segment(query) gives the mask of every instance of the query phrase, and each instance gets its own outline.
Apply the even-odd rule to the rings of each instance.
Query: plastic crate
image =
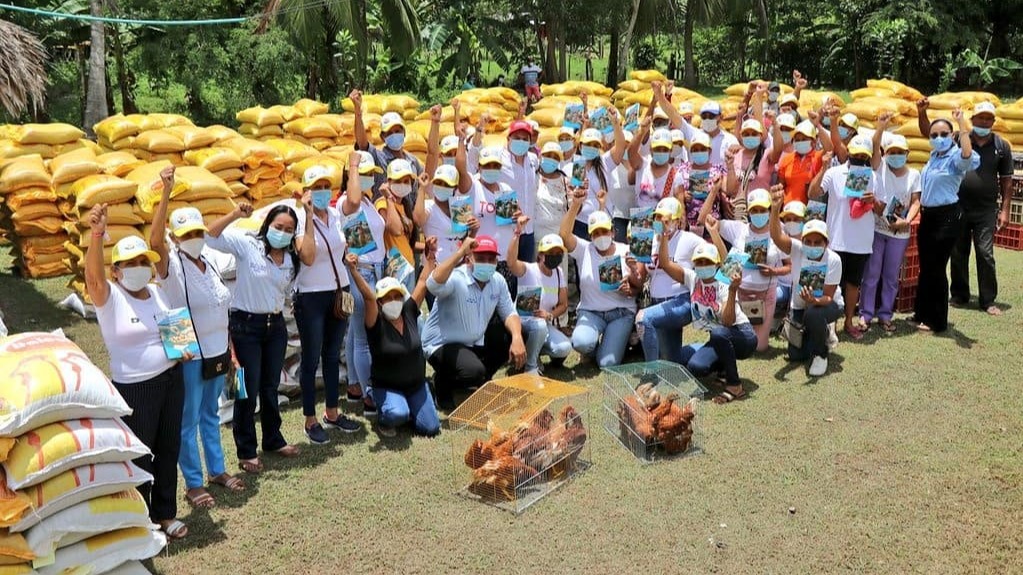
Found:
[[[1023,153],[1013,153],[1013,167],[1015,172],[1019,173],[1023,172]]]
[[[462,403],[449,417],[455,486],[457,494],[519,514],[590,466],[586,419],[589,402],[589,389],[528,374],[521,374],[488,382]]]
[[[913,280],[900,282],[899,290],[896,299],[894,312],[898,313],[908,313],[913,311],[916,298],[918,285],[916,279]]]
[[[1013,176],[1012,183],[1012,200],[1023,200],[1023,174],[1018,173]]]
[[[1010,205],[1010,209],[1009,220],[1010,224],[1016,224],[1018,225],[1023,224],[1023,199],[1012,199]]]
[[[665,360],[612,367],[603,370],[603,425],[605,430],[643,463],[687,457],[703,452],[703,437],[700,404],[707,391],[692,374],[679,365]]]
[[[1016,224],[1009,224],[995,234],[995,245],[1007,249],[1018,251],[1023,251],[1023,226]]]

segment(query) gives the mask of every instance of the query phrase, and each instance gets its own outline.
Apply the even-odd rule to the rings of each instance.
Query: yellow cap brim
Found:
[[[400,292],[404,297],[405,291],[403,287],[399,286],[394,286],[389,288],[387,288],[376,292],[376,299],[380,299],[392,292],[396,291]]]
[[[203,231],[204,233],[208,231],[208,228],[203,224],[192,224],[194,225],[183,226],[173,231],[174,236],[179,237],[191,232],[196,231]]]
[[[789,215],[801,218],[805,218],[805,213],[801,213],[790,211],[786,211],[784,210],[780,212],[779,217]]]
[[[872,150],[864,147],[853,146],[853,147],[848,148],[848,154],[851,155],[863,154],[869,157],[873,156],[872,155]]]
[[[692,260],[694,264],[698,261],[709,261],[716,265],[720,263],[719,257],[711,257],[701,256]]]
[[[440,181],[449,186],[453,187],[457,185],[457,181],[452,178],[446,178],[443,176],[434,176],[434,182]]]
[[[161,259],[159,255],[155,251],[149,250],[148,250],[125,254],[119,254],[112,257],[112,263],[115,264],[130,260],[140,255],[145,255],[149,259],[150,263],[158,263]]]
[[[770,209],[771,205],[770,202],[754,202],[756,203],[752,203],[748,204],[748,208],[761,207],[763,208]]]
[[[415,175],[412,171],[408,170],[404,170],[391,173],[388,174],[388,180],[397,180],[406,177],[415,177]]]
[[[588,226],[588,231],[591,235],[595,231],[600,229],[604,229],[610,231],[612,230],[612,225],[609,223],[601,223]]]
[[[360,167],[357,172],[361,175],[372,174],[376,174],[383,173],[383,169],[380,166],[375,165],[368,167]]]

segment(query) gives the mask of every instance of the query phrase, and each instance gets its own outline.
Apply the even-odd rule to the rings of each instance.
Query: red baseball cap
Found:
[[[476,236],[477,245],[473,248],[473,253],[486,253],[499,254],[498,243],[490,236],[486,235]]]
[[[508,131],[509,135],[519,131],[524,131],[532,137],[533,131],[532,126],[527,122],[522,120],[518,120],[511,123]]]

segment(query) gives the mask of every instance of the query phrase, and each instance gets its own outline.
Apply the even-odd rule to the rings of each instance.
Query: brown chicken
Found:
[[[623,436],[631,442],[634,435],[646,444],[652,442],[655,433],[649,412],[642,400],[631,394],[620,402],[617,411],[622,429]]]
[[[620,402],[617,410],[623,436],[632,439],[632,431],[649,446],[659,442],[667,454],[685,453],[691,442],[692,434],[692,422],[695,416],[696,397],[683,405],[678,404],[679,396],[675,392],[662,398],[652,385],[645,384],[636,388],[635,394],[625,398]]]
[[[678,396],[673,393],[652,415],[657,433],[657,439],[662,445],[666,453],[673,454],[685,452],[689,447],[692,436],[692,422],[695,416],[695,406],[698,399],[693,398],[681,407],[677,404]],[[669,404],[667,409],[663,409],[664,404]]]
[[[513,456],[504,456],[496,459],[489,461],[473,472],[473,478],[468,487],[469,491],[486,499],[499,500],[516,500],[516,490],[529,480],[537,475],[537,471],[523,463]]]

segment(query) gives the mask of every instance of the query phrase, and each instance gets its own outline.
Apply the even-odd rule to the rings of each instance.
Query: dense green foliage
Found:
[[[444,100],[465,84],[484,85],[493,82],[501,69],[513,83],[520,65],[531,56],[544,67],[546,81],[587,77],[613,85],[630,68],[659,68],[686,85],[721,85],[753,77],[788,80],[792,69],[800,69],[813,85],[850,90],[872,77],[892,77],[929,92],[962,88],[985,89],[1007,94],[1023,93],[1023,76],[1016,62],[1023,60],[1023,0],[980,0],[973,2],[850,0],[565,0],[561,2],[494,0],[181,0],[158,4],[141,0],[106,2],[105,15],[173,20],[252,16],[247,24],[207,26],[106,26],[108,101],[111,110],[179,112],[203,123],[232,123],[234,112],[249,105],[287,102],[306,96],[335,103],[355,86],[371,91],[408,92],[430,102]],[[89,49],[89,24],[3,12],[2,16],[38,34],[51,52],[47,107],[40,120],[53,119],[80,123],[84,108]],[[89,13],[89,0],[30,0],[18,4],[79,14]],[[586,58],[601,62],[599,74],[587,70]]]

